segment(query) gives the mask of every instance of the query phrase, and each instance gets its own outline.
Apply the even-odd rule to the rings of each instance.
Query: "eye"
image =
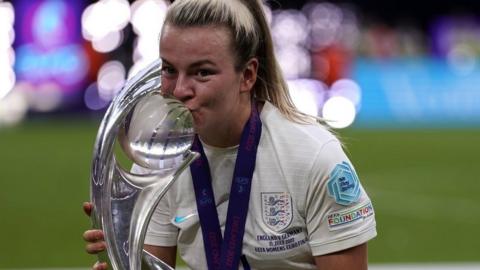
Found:
[[[214,74],[214,72],[208,69],[199,69],[198,71],[197,69],[196,75],[203,78],[204,77],[210,76],[210,75]]]
[[[176,74],[176,70],[172,67],[170,66],[162,66],[161,70],[161,74],[164,76],[171,76]]]

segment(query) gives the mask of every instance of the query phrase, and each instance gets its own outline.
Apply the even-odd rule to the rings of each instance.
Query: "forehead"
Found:
[[[169,62],[177,60],[187,61],[189,60],[193,62],[201,58],[207,58],[211,60],[219,60],[223,59],[227,60],[233,57],[231,46],[231,36],[229,31],[226,27],[218,26],[206,26],[184,27],[180,27],[169,25],[165,25],[160,40],[160,56]]]

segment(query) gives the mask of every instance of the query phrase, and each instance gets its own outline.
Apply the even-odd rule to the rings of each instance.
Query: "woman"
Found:
[[[162,91],[171,94],[183,102],[192,113],[197,136],[193,149],[202,154],[202,158],[192,164],[190,170],[185,171],[163,198],[150,223],[145,242],[145,249],[171,265],[175,265],[177,246],[183,259],[191,269],[238,269],[240,264],[244,269],[367,269],[367,241],[376,236],[373,208],[338,140],[324,127],[313,118],[300,113],[293,105],[275,58],[270,32],[259,0],[177,0],[169,7],[160,40],[160,53],[162,60]],[[84,233],[88,253],[97,253],[105,248],[102,231],[91,230]],[[97,263],[94,269],[106,269],[106,263]],[[84,208],[88,213],[91,207],[88,202]]]

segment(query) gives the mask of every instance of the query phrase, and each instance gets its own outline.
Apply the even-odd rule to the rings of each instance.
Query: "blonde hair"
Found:
[[[246,64],[251,58],[256,57],[260,63],[257,73],[257,80],[253,88],[253,95],[256,99],[270,101],[287,118],[296,122],[311,122],[315,119],[299,111],[295,106],[290,96],[288,88],[276,59],[274,52],[273,43],[269,27],[260,0],[176,0],[170,6],[166,14],[165,24],[182,27],[197,26],[208,26],[215,25],[228,27],[232,35],[232,44],[236,59],[235,68],[239,71],[243,69]]]

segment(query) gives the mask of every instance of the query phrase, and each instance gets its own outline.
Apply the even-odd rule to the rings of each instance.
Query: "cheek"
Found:
[[[177,81],[169,79],[162,77],[161,80],[161,88],[163,93],[172,95],[175,88],[176,82]]]
[[[221,103],[219,97],[210,93],[205,93],[210,91],[204,91],[198,90],[195,99],[192,101],[194,105],[192,105],[198,109],[193,112],[194,120],[199,124],[205,124],[205,122],[212,122],[212,120],[216,119],[221,112]]]
[[[210,109],[214,108],[220,93],[219,93],[218,89],[215,85],[209,84],[201,84],[195,86],[195,101],[196,105],[204,109]]]
[[[211,122],[211,117],[206,117],[206,116],[203,110],[198,110],[192,112],[193,121],[196,132],[201,132],[205,130],[205,128],[207,128],[211,125],[208,125],[208,121],[205,120],[209,119]]]

